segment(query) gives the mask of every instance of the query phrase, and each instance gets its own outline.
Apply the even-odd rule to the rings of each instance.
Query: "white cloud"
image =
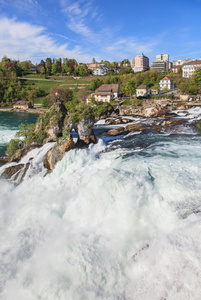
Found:
[[[25,12],[30,15],[32,15],[36,13],[40,8],[40,5],[37,0],[0,0],[0,4],[5,8],[11,8],[16,10],[17,11]]]
[[[81,48],[78,45],[71,49],[68,43],[60,44],[56,38],[54,39],[48,34],[46,32],[44,27],[40,26],[32,25],[26,22],[19,22],[15,19],[2,18],[0,21],[0,57],[3,57],[5,55],[13,59],[18,59],[18,54],[21,61],[24,60],[30,59],[33,63],[38,62],[42,59],[49,57],[55,58],[62,57],[67,57],[74,58],[79,61],[88,61],[92,59],[88,55],[82,54]]]
[[[157,39],[152,40],[148,37],[144,42],[142,38],[131,37],[124,35],[124,37],[119,33],[121,29],[117,26],[112,28],[108,26],[106,20],[105,20],[101,11],[101,8],[97,7],[96,2],[92,1],[80,0],[73,1],[69,0],[60,0],[62,8],[62,12],[66,15],[67,19],[66,20],[67,26],[70,30],[79,35],[82,42],[89,50],[93,57],[97,59],[119,60],[126,58],[130,59],[131,58],[143,52],[147,55],[152,53],[153,49],[158,43]],[[94,54],[97,53],[97,56]]]

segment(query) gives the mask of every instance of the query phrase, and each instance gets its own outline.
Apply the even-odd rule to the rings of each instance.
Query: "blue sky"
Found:
[[[155,54],[168,53],[170,57],[170,61],[177,59],[190,58],[195,58],[199,59],[201,55],[201,0],[171,0],[167,1],[149,0],[140,1],[130,0],[119,1],[109,0],[73,0],[0,0],[0,59],[5,55],[10,58],[24,60],[30,59],[34,63],[39,63],[41,59],[52,58],[74,58],[79,62],[90,63],[94,57],[97,60],[121,61],[124,59],[130,59],[142,53],[149,57],[150,61],[155,61]]]

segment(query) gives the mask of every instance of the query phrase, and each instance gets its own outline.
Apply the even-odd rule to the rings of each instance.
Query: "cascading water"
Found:
[[[1,195],[0,200],[0,299],[33,300],[39,299],[56,300],[110,299],[141,300],[175,300],[200,299],[201,289],[201,200],[201,136],[197,134],[156,134],[151,132],[144,134],[131,134],[114,140],[100,139],[97,145],[90,146],[88,150],[70,150],[57,165],[53,172],[44,177],[43,160],[45,153],[52,145],[46,145],[23,159],[25,163],[33,156],[31,168],[22,182],[16,186],[12,181],[0,180]]]

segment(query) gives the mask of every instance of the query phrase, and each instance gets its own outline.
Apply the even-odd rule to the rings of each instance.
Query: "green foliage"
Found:
[[[76,76],[87,76],[92,73],[90,69],[89,70],[86,64],[82,64],[84,65],[80,65],[75,69],[74,74]]]
[[[45,97],[41,99],[42,106],[46,108],[48,107],[48,97]]]
[[[94,108],[93,106],[93,111],[94,117],[99,117],[108,113],[108,112],[111,113],[114,109],[112,105],[110,103],[106,102],[102,104],[101,103],[97,103],[97,104]]]
[[[199,75],[199,71],[197,75],[197,73],[193,74],[190,78],[183,78],[177,81],[177,86],[180,92],[186,93],[187,94],[191,94],[195,95],[199,93],[200,92]]]
[[[55,94],[57,90],[59,96],[57,97],[60,97],[64,104],[65,104],[73,99],[73,91],[68,88],[66,88],[56,87],[58,88],[52,87],[49,95],[49,106],[51,106],[56,102],[57,96],[56,98]]]
[[[20,149],[21,141],[20,139],[11,139],[7,147],[6,154],[7,156],[11,157],[16,151]]]
[[[135,97],[133,98],[127,98],[123,103],[123,105],[128,105],[138,107],[136,106],[141,106],[143,103],[144,99],[140,99]]]
[[[164,94],[165,93],[169,92],[169,90],[166,86],[163,90]]]
[[[90,84],[90,88],[93,92],[94,91],[103,84],[103,81],[98,78],[97,79],[91,80]]]
[[[125,88],[126,92],[130,95],[130,98],[136,91],[136,86],[135,82],[131,79],[129,79],[126,84]]]

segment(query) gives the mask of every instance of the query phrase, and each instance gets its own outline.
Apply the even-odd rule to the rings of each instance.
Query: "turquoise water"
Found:
[[[13,137],[14,139],[15,134],[19,129],[21,123],[27,124],[36,123],[36,121],[39,115],[37,114],[32,114],[24,112],[0,112],[0,155],[4,156],[5,154],[6,148],[9,142]]]

